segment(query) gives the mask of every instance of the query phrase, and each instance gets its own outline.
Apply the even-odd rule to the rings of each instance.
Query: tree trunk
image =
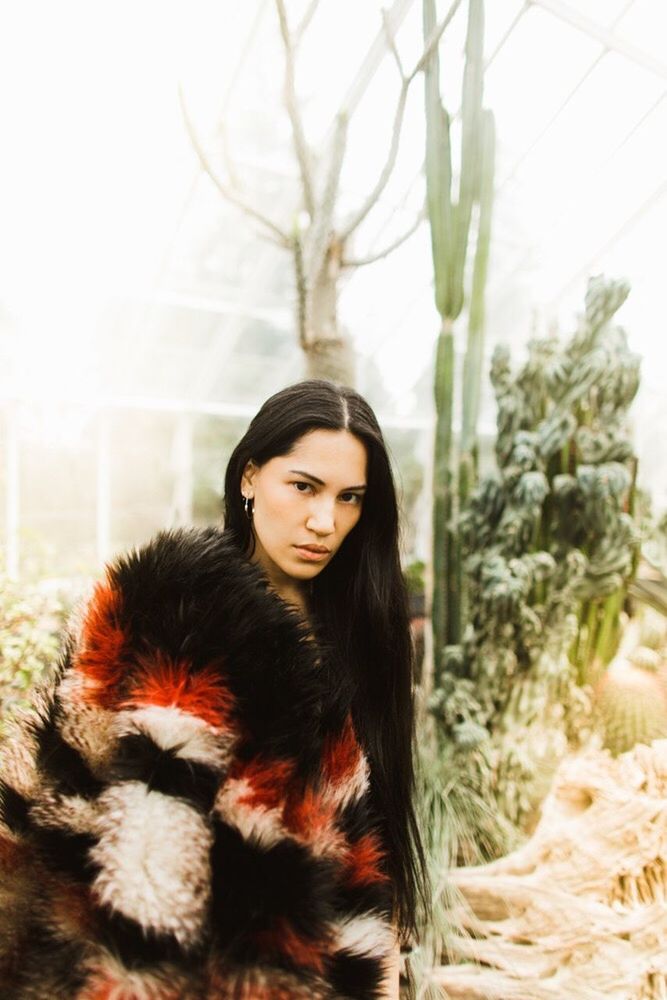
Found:
[[[331,241],[324,263],[313,286],[308,290],[305,311],[306,326],[304,347],[306,359],[306,377],[329,379],[339,384],[356,386],[355,354],[352,342],[347,332],[339,328],[337,310],[338,284],[340,273],[340,247],[337,241]]]

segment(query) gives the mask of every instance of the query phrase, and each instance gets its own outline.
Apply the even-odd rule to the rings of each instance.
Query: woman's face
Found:
[[[262,564],[272,582],[278,586],[313,579],[332,560],[346,537],[359,520],[366,481],[367,456],[364,444],[348,431],[317,429],[301,436],[288,456],[277,456],[258,467],[251,461],[246,465],[241,483],[242,492],[253,499],[253,524],[256,540],[254,559]],[[298,548],[305,545],[324,546],[329,551],[315,561]]]

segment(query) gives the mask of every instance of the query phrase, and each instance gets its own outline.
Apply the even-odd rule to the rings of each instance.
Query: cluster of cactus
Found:
[[[624,331],[610,321],[630,290],[625,282],[605,281],[600,275],[589,280],[584,313],[571,340],[562,348],[555,338],[535,340],[528,347],[528,360],[516,374],[511,371],[507,349],[495,350],[491,375],[498,405],[497,472],[480,482],[458,520],[469,594],[469,618],[461,642],[445,645],[429,705],[447,739],[477,745],[487,740],[495,773],[497,799],[506,816],[519,824],[531,810],[546,768],[556,763],[566,744],[567,707],[582,702],[575,688],[595,680],[597,665],[610,659],[624,591],[635,569],[639,544],[630,506],[636,463],[626,428],[627,412],[638,388],[639,359],[629,351]]]

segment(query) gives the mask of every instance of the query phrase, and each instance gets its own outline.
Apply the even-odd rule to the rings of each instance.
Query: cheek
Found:
[[[361,506],[354,505],[351,510],[347,512],[347,516],[345,520],[345,530],[347,534],[358,522],[361,516]]]
[[[266,503],[268,508],[274,511],[286,510],[292,506],[294,499],[290,493],[290,487],[279,483],[272,486],[266,494]]]
[[[267,499],[267,513],[274,526],[275,533],[280,534],[286,531],[290,534],[294,531],[295,527],[305,514],[304,498],[291,486],[278,484]]]

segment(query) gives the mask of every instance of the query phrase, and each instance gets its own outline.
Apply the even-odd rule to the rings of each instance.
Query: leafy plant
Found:
[[[0,578],[0,607],[2,611],[0,622],[0,739],[3,734],[3,722],[18,708],[29,708],[31,691],[36,683],[47,679],[59,653],[61,629],[64,625],[71,599],[61,593],[52,593],[37,585],[22,585],[4,576]]]

